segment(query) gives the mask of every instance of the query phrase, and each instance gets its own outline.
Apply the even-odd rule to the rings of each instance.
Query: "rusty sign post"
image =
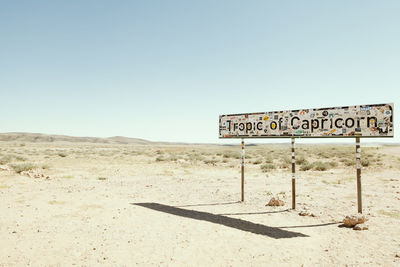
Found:
[[[292,160],[292,209],[295,209],[296,205],[296,199],[295,201],[296,196],[295,183],[296,176],[295,169],[296,162],[295,157],[295,138],[291,138],[291,142]]]
[[[357,194],[358,212],[361,213],[362,213],[362,204],[361,185],[361,155],[360,138],[358,137],[356,137],[356,158],[357,176]]]
[[[245,147],[244,140],[242,137],[241,146],[242,151],[241,156],[241,200],[243,203],[244,199],[244,171],[245,153]]]
[[[358,212],[362,214],[361,177],[361,157],[360,138],[393,137],[394,133],[393,115],[394,107],[393,103],[362,105],[324,108],[278,111],[238,114],[219,115],[219,138],[242,138],[242,152],[241,173],[242,177],[241,192],[241,200],[244,201],[244,138],[292,138],[292,208],[295,209],[296,200],[295,179],[296,179],[295,166],[295,143],[294,139],[297,137],[308,138],[356,138],[357,178],[357,192]]]

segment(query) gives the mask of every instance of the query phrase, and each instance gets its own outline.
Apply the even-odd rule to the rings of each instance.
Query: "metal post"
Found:
[[[292,160],[292,209],[295,209],[296,205],[296,199],[295,201],[296,196],[295,183],[296,174],[295,173],[295,163],[296,165],[295,156],[295,138],[293,137],[291,138],[291,142]]]
[[[357,194],[358,212],[361,213],[362,213],[362,204],[361,185],[361,155],[360,138],[358,137],[356,137],[356,157],[357,175]]]
[[[242,151],[241,156],[242,154],[241,169],[241,200],[243,203],[244,199],[244,168],[245,154],[245,150],[244,139],[242,139],[241,144]]]

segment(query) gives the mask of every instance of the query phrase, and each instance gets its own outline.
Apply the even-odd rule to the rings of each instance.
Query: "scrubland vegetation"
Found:
[[[235,168],[241,165],[241,151],[240,146],[195,145],[189,146],[173,146],[165,145],[161,146],[131,145],[86,144],[81,146],[71,146],[61,143],[57,146],[48,147],[42,144],[20,143],[16,142],[0,147],[0,165],[7,165],[17,173],[34,169],[50,169],[54,161],[76,160],[97,160],[108,159],[112,162],[119,162],[129,164],[129,162],[142,162],[146,164],[156,163],[161,164],[168,164],[172,163],[183,167],[204,165],[219,168]],[[337,169],[354,169],[356,163],[354,146],[350,145],[298,145],[296,149],[296,170],[302,172],[322,172]],[[245,162],[247,168],[257,169],[261,173],[267,173],[279,171],[291,171],[291,156],[290,145],[282,144],[278,145],[255,145],[246,147]],[[362,167],[370,169],[389,168],[400,168],[400,158],[382,153],[380,147],[364,147],[362,151]]]

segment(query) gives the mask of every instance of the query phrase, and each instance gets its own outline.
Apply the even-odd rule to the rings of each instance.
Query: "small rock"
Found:
[[[368,230],[368,228],[369,228],[367,224],[363,223],[359,224],[358,224],[353,227],[353,230]]]
[[[344,225],[348,227],[354,227],[355,225],[364,223],[365,222],[369,220],[365,217],[365,216],[361,214],[357,214],[357,215],[346,216],[343,221]]]
[[[316,215],[312,213],[307,210],[303,210],[299,212],[300,217],[301,216],[305,216],[316,217]]]
[[[266,205],[269,206],[284,206],[284,201],[283,201],[278,198],[273,198],[275,197],[271,198],[268,204]]]
[[[308,211],[304,210],[303,210],[299,212],[299,215],[302,216],[309,216],[310,214]]]
[[[400,255],[398,254],[396,254],[395,257],[400,258]]]

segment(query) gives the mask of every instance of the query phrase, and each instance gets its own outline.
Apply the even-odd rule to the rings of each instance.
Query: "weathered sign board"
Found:
[[[235,114],[221,115],[219,118],[219,138],[241,138],[308,137],[393,137],[393,113],[394,103],[378,104],[323,108],[280,111],[263,112],[257,113]]]
[[[295,138],[300,137],[316,138],[321,137],[348,137],[356,139],[357,192],[358,212],[362,214],[361,181],[361,156],[360,137],[394,137],[394,132],[393,117],[394,103],[388,103],[386,104],[378,104],[310,109],[278,111],[254,113],[221,115],[219,118],[219,138],[242,138],[241,184],[241,200],[244,201],[244,138],[279,138],[286,137],[291,138],[292,150],[292,210],[296,207],[296,199],[295,181],[296,177]]]

